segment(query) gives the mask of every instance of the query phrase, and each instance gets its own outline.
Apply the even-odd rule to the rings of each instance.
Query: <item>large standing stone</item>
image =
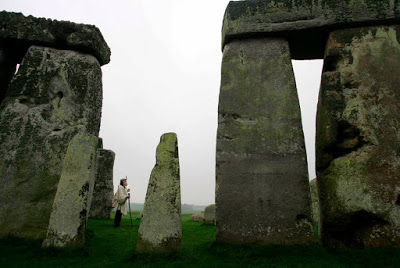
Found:
[[[235,40],[225,46],[223,57],[218,122],[217,145],[216,215],[216,240],[220,242],[236,243],[283,244],[310,244],[313,240],[313,234],[310,222],[310,196],[306,157],[299,104],[288,44],[284,39],[268,38],[260,39]]]
[[[90,212],[90,217],[97,218],[102,218],[106,219],[110,218],[110,214],[112,209],[112,200],[114,195],[113,180],[113,169],[115,157],[115,153],[111,150],[97,149],[97,171],[95,183],[92,200]]]
[[[62,163],[70,140],[79,132],[86,132],[98,137],[100,124],[102,100],[102,77],[100,65],[96,59],[92,56],[71,51],[32,46],[27,52],[17,74],[13,78],[8,88],[6,97],[0,106],[0,237],[6,235],[14,235],[22,237],[41,239],[45,237],[53,202],[62,170]]]
[[[400,91],[400,63],[399,26],[386,27],[382,26],[350,29],[335,31],[330,35],[327,46],[318,107],[317,122],[317,180],[320,196],[322,219],[322,237],[324,245],[328,247],[347,247],[368,248],[381,246],[386,247],[400,247]]]
[[[310,181],[310,188],[312,213],[312,220],[314,225],[316,225],[320,226],[320,214],[319,201],[319,197],[317,185],[317,181],[318,180],[314,179]]]
[[[203,223],[205,224],[209,224],[211,225],[215,224],[215,204],[210,204],[212,205],[207,206],[204,211],[204,219]]]
[[[157,148],[156,159],[156,164],[152,171],[149,183],[143,213],[143,217],[140,224],[136,248],[136,252],[141,253],[160,253],[180,250],[181,246],[182,229],[181,224],[181,209],[180,178],[177,137],[175,133],[168,133],[163,135]]]
[[[54,201],[50,218],[46,238],[43,242],[43,246],[66,247],[81,245],[84,243],[86,226],[93,190],[96,171],[96,159],[98,138],[92,135],[79,133],[71,140],[63,162],[63,167],[56,195]]]

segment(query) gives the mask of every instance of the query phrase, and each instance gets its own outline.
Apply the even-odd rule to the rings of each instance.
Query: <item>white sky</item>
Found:
[[[181,172],[181,191],[183,203],[206,205],[214,203],[215,177],[215,152],[221,59],[222,55],[220,47],[222,20],[228,0],[204,0],[200,1],[188,0],[115,0],[0,0],[0,10],[19,12],[29,15],[96,25],[100,29],[112,52],[111,62],[103,68],[103,111],[100,135],[104,142],[104,148],[113,150],[117,154],[114,169],[114,186],[118,183],[120,178],[127,175],[133,192],[132,202],[143,202],[146,194],[148,180],[155,161],[155,150],[161,135],[166,132],[176,132],[178,136]],[[302,111],[308,156],[310,177],[315,178],[314,161],[315,113],[322,66],[322,61],[293,61]]]

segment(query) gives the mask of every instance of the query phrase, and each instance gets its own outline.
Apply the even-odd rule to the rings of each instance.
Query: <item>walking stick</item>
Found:
[[[133,225],[131,211],[130,202],[130,198],[128,199],[129,201],[128,205],[129,203],[129,211],[131,223],[131,227],[133,228]],[[130,197],[130,193],[128,193],[129,198]]]

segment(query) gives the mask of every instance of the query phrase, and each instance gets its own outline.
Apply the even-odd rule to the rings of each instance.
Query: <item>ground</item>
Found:
[[[182,219],[183,232],[182,251],[176,254],[154,256],[144,255],[135,255],[134,251],[138,229],[140,221],[135,219],[139,215],[137,211],[134,215],[133,229],[131,228],[129,216],[124,216],[121,225],[121,229],[113,229],[113,220],[106,220],[90,219],[88,224],[87,243],[83,248],[72,250],[40,249],[41,241],[8,238],[0,240],[0,267],[57,267],[61,266],[78,267],[108,267],[112,266],[125,267],[166,267],[176,266],[180,267],[197,266],[203,267],[224,266],[247,266],[280,267],[296,266],[307,267],[379,267],[398,267],[400,260],[400,249],[350,250],[341,250],[329,251],[319,246],[307,247],[266,247],[242,246],[238,247],[214,244],[214,227],[188,221],[191,214],[183,214]]]

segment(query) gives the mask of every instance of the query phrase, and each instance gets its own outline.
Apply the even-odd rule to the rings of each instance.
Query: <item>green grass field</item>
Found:
[[[246,246],[236,246],[222,245],[213,243],[214,233],[214,227],[188,221],[190,214],[184,214],[182,218],[183,233],[182,246],[182,251],[178,253],[165,255],[135,255],[134,251],[138,229],[140,221],[135,219],[133,229],[130,226],[129,216],[123,217],[120,229],[113,229],[113,220],[104,220],[90,219],[88,224],[87,241],[83,248],[71,250],[41,249],[41,241],[33,241],[10,238],[0,240],[0,267],[52,267],[56,266],[81,267],[169,267],[175,266],[184,267],[192,266],[205,267],[228,266],[235,267],[239,266],[300,267],[400,267],[400,249],[350,250],[341,250],[329,251],[319,246],[310,247],[290,246],[270,246],[266,247]],[[134,219],[140,214],[134,213]]]

